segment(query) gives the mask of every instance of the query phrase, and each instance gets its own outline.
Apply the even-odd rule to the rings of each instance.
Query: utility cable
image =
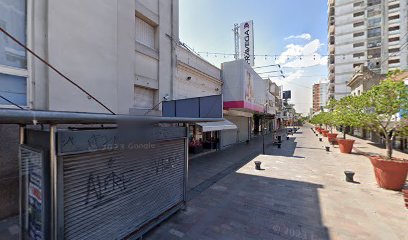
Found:
[[[65,75],[53,66],[44,59],[38,55],[22,43],[9,33],[1,27],[0,26],[0,31],[2,32],[16,43],[32,54],[34,56],[46,65],[53,70],[59,75],[72,84],[79,89],[89,97],[95,101],[112,114],[115,115],[115,113],[109,108],[104,104],[83,88]]]
[[[13,105],[17,107],[22,110],[27,110],[25,109],[16,103],[15,103],[12,101],[3,96],[0,95],[0,98]]]

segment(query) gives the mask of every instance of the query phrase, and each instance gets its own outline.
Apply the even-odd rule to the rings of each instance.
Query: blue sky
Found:
[[[312,84],[321,81],[325,81],[327,73],[326,63],[327,47],[327,0],[213,0],[179,0],[180,6],[180,39],[197,52],[211,52],[234,53],[234,43],[232,30],[234,23],[239,23],[249,20],[254,20],[255,55],[278,55],[277,60],[273,57],[256,57],[254,66],[262,66],[277,63],[281,63],[286,78],[271,78],[287,90],[292,90],[292,103],[296,104],[297,112],[308,112],[312,104],[312,94],[311,90]],[[234,60],[232,56],[214,55],[204,53],[200,55],[218,67],[221,62]],[[277,70],[273,68],[256,69],[260,71]],[[287,55],[303,55],[302,59],[298,57],[287,57]]]

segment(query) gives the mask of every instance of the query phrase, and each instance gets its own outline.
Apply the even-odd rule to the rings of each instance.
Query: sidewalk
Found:
[[[188,195],[188,199],[191,199],[208,188],[213,184],[225,176],[246,164],[248,162],[254,157],[262,152],[262,143],[263,141],[262,136],[258,136],[247,143],[241,143],[233,145],[223,150],[189,160],[188,187],[187,186]],[[265,148],[272,147],[272,135],[270,134],[265,136]]]
[[[337,151],[325,152],[323,142],[319,142],[310,129],[303,127],[287,141],[285,137],[281,149],[268,145],[264,155],[255,153],[261,149],[255,144],[259,139],[252,140],[253,148],[245,145],[237,145],[227,151],[236,163],[240,162],[242,166],[225,174],[217,180],[210,181],[211,185],[188,201],[186,210],[177,213],[145,236],[145,239],[158,240],[170,240],[191,239],[204,240],[229,239],[278,240],[301,239],[309,240],[324,239],[382,239],[393,240],[406,239],[408,220],[401,193],[382,189],[377,186],[371,165],[364,156],[357,154],[342,154]],[[213,160],[232,161],[226,153],[225,159],[217,155],[208,155],[207,163],[221,164]],[[345,182],[344,170],[356,171],[355,183]],[[262,170],[254,170],[254,161],[262,161]],[[197,171],[198,164],[193,161],[190,164],[192,170]],[[198,177],[190,173],[191,182]],[[255,157],[248,157],[251,151]],[[215,167],[205,166],[215,171]],[[197,185],[202,185],[205,180]],[[200,176],[204,176],[201,171]]]
[[[387,149],[376,146],[372,141],[360,138],[346,134],[346,139],[350,139],[355,140],[355,142],[353,146],[353,150],[357,153],[375,155],[386,155],[386,150]],[[393,152],[393,157],[408,159],[408,154],[399,151],[394,149]],[[338,137],[343,137],[343,132],[333,131],[333,133],[338,133]],[[329,144],[327,140],[327,138],[323,138],[325,143]],[[312,125],[311,125],[307,125],[308,128],[313,127]],[[334,146],[334,148],[338,148],[338,144],[337,146]]]

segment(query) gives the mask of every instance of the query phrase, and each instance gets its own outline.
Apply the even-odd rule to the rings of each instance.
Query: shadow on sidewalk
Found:
[[[146,236],[146,239],[168,239],[169,235],[175,229],[187,239],[305,239],[309,240],[316,239],[330,239],[329,231],[323,223],[320,203],[318,192],[322,185],[298,181],[261,176],[238,172],[233,172],[188,203],[186,211],[178,213]]]

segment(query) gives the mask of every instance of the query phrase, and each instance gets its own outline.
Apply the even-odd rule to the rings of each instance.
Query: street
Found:
[[[288,140],[284,140],[281,148],[267,144],[266,155],[260,155],[262,150],[261,139],[254,139],[249,145],[243,144],[234,146],[228,149],[190,161],[189,190],[189,200],[186,210],[179,212],[149,233],[146,239],[292,239],[406,239],[408,232],[408,219],[401,192],[388,191],[377,187],[371,165],[366,157],[356,154],[341,154],[336,147],[327,153],[324,148],[325,143],[319,141],[308,127],[303,127]],[[356,171],[355,183],[345,182],[344,170]],[[262,170],[255,170],[254,161],[262,161]]]

